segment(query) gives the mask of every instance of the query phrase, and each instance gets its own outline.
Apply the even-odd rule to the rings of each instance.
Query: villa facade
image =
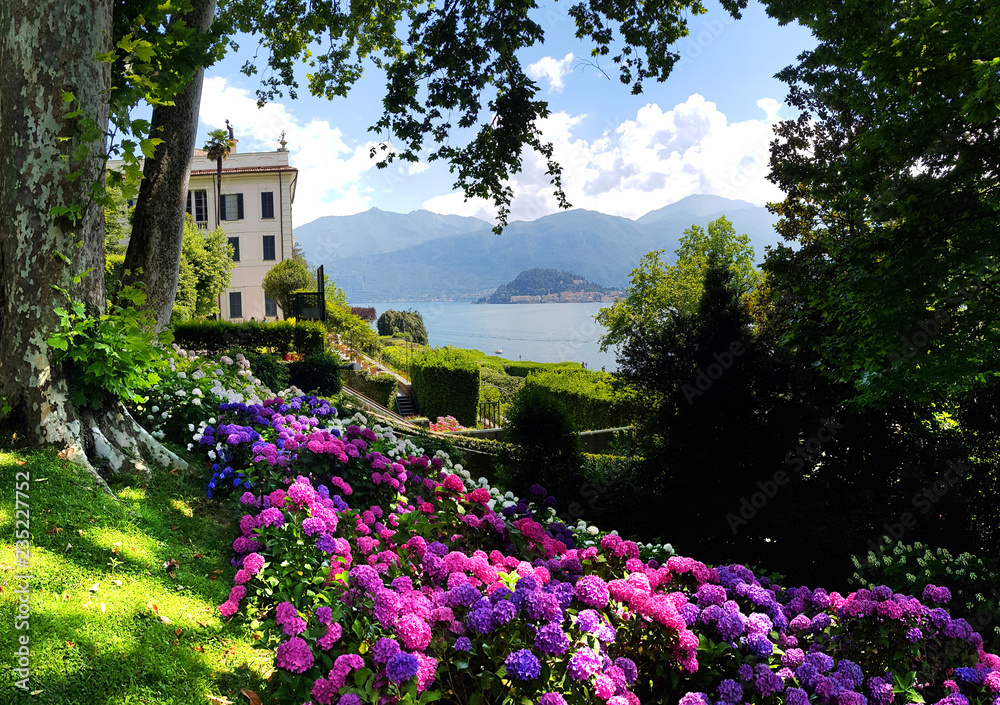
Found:
[[[275,302],[264,294],[262,280],[267,271],[277,262],[292,258],[294,243],[292,228],[292,206],[295,195],[298,170],[289,164],[288,152],[283,142],[277,151],[239,153],[235,147],[223,164],[220,201],[216,204],[217,172],[216,163],[206,158],[204,150],[194,150],[187,200],[187,211],[199,226],[210,229],[221,225],[233,247],[236,264],[229,289],[220,296],[219,306],[222,320],[237,321],[279,317],[283,314]]]

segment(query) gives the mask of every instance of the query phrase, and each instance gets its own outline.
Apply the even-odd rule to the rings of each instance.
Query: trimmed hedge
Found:
[[[290,380],[291,384],[306,392],[313,393],[323,396],[330,396],[338,394],[341,390],[341,369],[342,359],[337,355],[330,352],[306,356],[303,360],[288,364]]]
[[[579,369],[575,371],[552,370],[535,372],[525,380],[525,388],[536,387],[548,396],[559,401],[566,406],[577,427],[581,430],[603,429],[629,425],[633,419],[634,407],[629,398],[612,389],[612,374]]]
[[[476,428],[480,380],[480,367],[472,358],[459,349],[443,348],[414,353],[410,373],[415,398],[421,414],[431,419],[452,414],[463,426]]]
[[[291,352],[297,352],[305,356],[322,354],[326,347],[326,329],[321,323],[313,321],[261,323],[254,322],[234,323],[226,321],[181,322],[173,327],[174,341],[183,348],[216,352],[222,352],[236,347],[252,351],[266,351],[281,355]]]
[[[524,385],[525,381],[523,378],[510,376],[497,371],[490,367],[485,366],[481,368],[481,382],[485,385],[491,385],[499,389],[500,399],[501,403],[506,405],[512,403],[516,395]]]
[[[503,365],[503,369],[506,374],[511,376],[525,378],[533,373],[545,371],[583,371],[583,366],[579,363],[571,362],[543,363],[527,361],[519,362],[507,362]]]
[[[391,375],[385,374],[373,374],[365,370],[343,370],[342,375],[343,384],[391,410],[397,387],[397,379]]]

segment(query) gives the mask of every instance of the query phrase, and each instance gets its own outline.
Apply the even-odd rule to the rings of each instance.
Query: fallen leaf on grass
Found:
[[[172,619],[171,621],[168,617],[161,615],[160,614],[160,619],[163,624],[167,625],[172,624]]]
[[[232,705],[232,701],[227,698],[223,696],[211,696],[211,694],[208,698],[210,705]]]
[[[75,648],[75,643],[73,642],[68,641],[64,644],[69,648]]]
[[[224,653],[225,656],[228,656],[236,654],[238,648],[234,646],[230,646]]]
[[[102,614],[106,612],[106,608],[105,603],[101,602],[100,605],[100,610]]]
[[[192,556],[195,559],[201,559],[203,556],[203,554],[201,553],[197,553]]]
[[[263,705],[263,704],[259,696],[254,692],[247,689],[241,689],[241,693],[248,699],[249,705]]]
[[[157,604],[152,602],[148,602],[147,605],[148,608],[155,613],[158,613],[158,608]]]
[[[22,466],[26,464],[26,461],[20,460],[16,461],[16,463],[17,465]]]
[[[191,648],[197,652],[203,653],[204,651],[204,647],[200,645],[196,646],[192,646]]]
[[[116,586],[120,586],[122,585],[122,581],[117,579],[116,579],[112,581]]]
[[[182,629],[178,627],[175,631],[175,635],[179,637],[182,635],[183,631]]]
[[[200,620],[196,623],[200,626],[207,629],[208,625],[206,622]]]
[[[51,529],[46,532],[49,535],[55,535],[63,530],[63,529],[57,526],[53,526]]]
[[[169,572],[179,567],[179,562],[173,558],[163,564],[164,569]]]

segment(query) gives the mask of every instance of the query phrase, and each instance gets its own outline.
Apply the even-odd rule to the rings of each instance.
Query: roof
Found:
[[[256,173],[265,172],[297,172],[298,168],[287,165],[272,165],[268,166],[262,166],[240,167],[227,168],[224,166],[223,170],[224,174]],[[210,169],[192,169],[190,173],[192,176],[201,175],[214,175],[218,172],[215,167]]]

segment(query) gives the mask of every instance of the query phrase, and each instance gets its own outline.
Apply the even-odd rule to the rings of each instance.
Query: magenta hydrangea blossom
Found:
[[[276,654],[278,667],[296,673],[303,673],[312,666],[314,659],[312,652],[305,640],[299,637],[295,637],[281,644],[277,647]]]

